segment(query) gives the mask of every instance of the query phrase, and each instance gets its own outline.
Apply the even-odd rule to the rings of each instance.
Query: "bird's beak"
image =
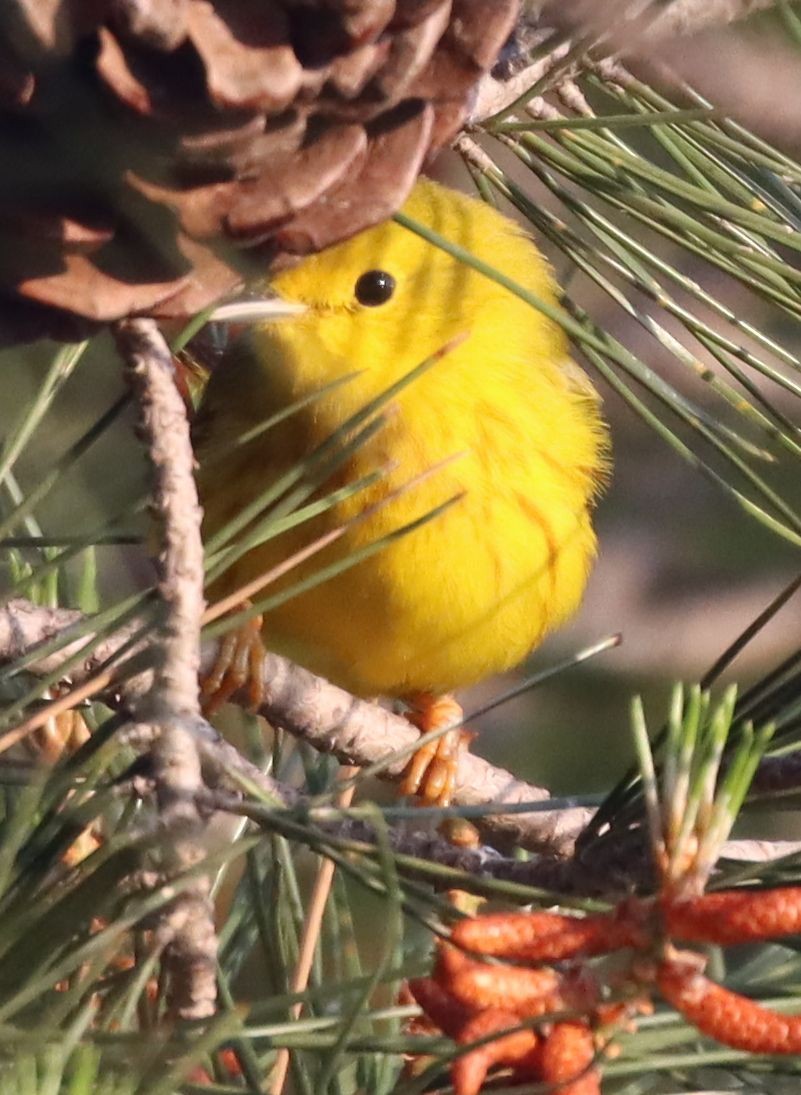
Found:
[[[307,306],[301,303],[284,300],[278,297],[268,297],[264,296],[228,302],[217,307],[209,316],[210,321],[228,324],[252,324],[262,322],[279,320],[298,316],[308,311]]]

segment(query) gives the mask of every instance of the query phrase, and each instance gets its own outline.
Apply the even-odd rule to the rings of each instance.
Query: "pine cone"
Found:
[[[492,65],[514,25],[520,0],[6,0],[0,7],[0,150],[4,164],[0,194],[0,341],[41,337],[75,338],[99,324],[138,312],[174,319],[190,315],[236,286],[249,271],[327,246],[391,215],[405,199],[425,159],[452,137],[464,121],[477,79]]]

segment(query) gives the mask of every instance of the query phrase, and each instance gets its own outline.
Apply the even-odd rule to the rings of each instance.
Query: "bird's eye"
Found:
[[[380,305],[389,300],[395,289],[396,283],[392,275],[383,270],[369,270],[361,275],[356,283],[355,290],[356,299],[363,305],[372,307]]]

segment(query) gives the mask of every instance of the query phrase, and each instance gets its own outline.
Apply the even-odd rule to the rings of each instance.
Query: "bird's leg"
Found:
[[[70,708],[48,718],[45,723],[24,739],[24,743],[29,753],[37,760],[51,766],[76,753],[91,737],[91,732],[80,710]],[[98,817],[85,828],[61,856],[61,860],[66,866],[73,867],[102,845],[102,820]],[[70,693],[70,684],[64,683],[52,687],[48,692],[54,701]]]
[[[418,795],[425,804],[447,807],[452,800],[459,757],[476,735],[457,726],[435,740],[426,742],[420,746],[409,762],[400,787],[401,795]],[[462,719],[462,708],[452,696],[419,693],[407,698],[410,709],[408,719],[424,734],[458,722]]]
[[[201,705],[205,717],[211,717],[243,686],[248,685],[248,709],[256,712],[264,699],[262,664],[266,649],[262,638],[263,616],[257,615],[226,634],[221,641],[215,662],[210,671],[201,681]]]

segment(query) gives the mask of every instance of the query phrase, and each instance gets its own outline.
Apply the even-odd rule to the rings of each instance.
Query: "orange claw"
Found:
[[[248,684],[248,708],[253,711],[257,711],[264,699],[262,668],[265,649],[262,637],[263,617],[259,614],[226,634],[221,641],[215,662],[211,670],[202,680],[200,689],[203,714],[210,718],[244,685]]]
[[[455,728],[434,741],[427,742],[418,749],[409,762],[400,787],[400,795],[419,795],[425,803],[446,808],[452,802],[459,756],[468,747],[475,734],[460,728]],[[429,693],[420,693],[408,699],[411,710],[408,718],[423,734],[460,721],[463,713],[462,708],[451,695],[435,696]]]
[[[65,756],[72,756],[90,738],[91,734],[81,711],[75,708],[69,708],[53,716],[24,739],[27,749],[38,759],[42,759],[46,764],[54,765]],[[53,685],[49,691],[49,695],[54,701],[70,694],[70,685],[66,683]]]
[[[762,1007],[754,1001],[717,985],[702,974],[704,959],[693,953],[673,951],[660,964],[657,971],[657,983],[663,997],[695,1027],[702,1033],[725,1045],[752,1053],[777,1054],[801,1054],[801,1016],[784,1016]]]
[[[451,1069],[451,1078],[456,1095],[478,1095],[488,1072],[495,1065],[519,1065],[531,1057],[537,1047],[538,1037],[533,1029],[512,1029],[491,1041],[481,1044],[454,1060]],[[479,1041],[495,1032],[501,1032],[517,1026],[518,1020],[514,1014],[501,1009],[486,1009],[469,1020],[457,1038],[458,1042],[463,1045]]]

